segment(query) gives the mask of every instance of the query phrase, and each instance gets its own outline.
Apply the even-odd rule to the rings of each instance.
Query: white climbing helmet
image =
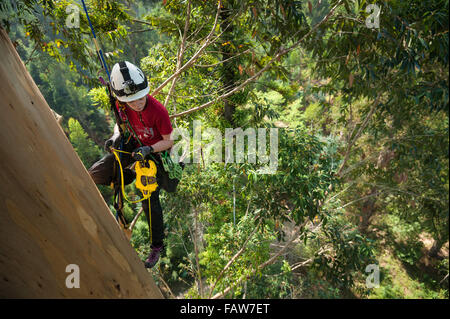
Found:
[[[147,79],[141,69],[131,63],[127,61],[123,61],[115,64],[112,69],[111,74],[111,86],[114,93],[118,100],[122,102],[128,102],[140,99],[148,94],[150,89],[148,83]]]

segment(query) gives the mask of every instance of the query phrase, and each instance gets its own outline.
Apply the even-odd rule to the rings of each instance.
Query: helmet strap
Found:
[[[134,82],[131,78],[128,67],[127,67],[125,62],[123,61],[121,62],[119,62],[120,71],[122,75],[125,82],[129,81],[133,81]]]

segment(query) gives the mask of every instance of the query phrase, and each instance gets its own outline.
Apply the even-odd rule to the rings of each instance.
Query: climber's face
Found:
[[[142,111],[145,108],[146,104],[147,97],[145,95],[144,97],[137,100],[132,101],[128,102],[127,103],[128,106],[135,111],[138,112]]]

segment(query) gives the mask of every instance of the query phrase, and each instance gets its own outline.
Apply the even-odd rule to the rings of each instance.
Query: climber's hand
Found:
[[[154,150],[152,146],[143,146],[138,148],[133,151],[132,156],[133,160],[138,161],[142,161],[149,158],[150,154],[151,154],[155,151]]]

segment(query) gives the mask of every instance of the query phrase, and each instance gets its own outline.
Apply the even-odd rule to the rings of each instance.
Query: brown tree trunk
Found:
[[[0,128],[0,273],[0,298],[163,298],[161,293],[119,227],[91,178],[57,122],[51,110],[20,59],[5,31],[0,28],[0,55],[2,59],[0,66],[0,101],[2,121]],[[79,288],[69,285],[76,282],[75,276],[79,273]],[[68,265],[77,265],[79,272],[69,269]]]
[[[370,196],[364,201],[360,217],[360,223],[359,228],[362,233],[366,232],[371,223],[371,219],[375,214],[376,212],[377,190],[376,188],[372,188],[369,194],[365,196]]]
[[[429,257],[436,258],[440,257],[438,255],[438,254],[442,247],[444,243],[444,241],[435,239],[431,248],[430,249],[428,253]]]

